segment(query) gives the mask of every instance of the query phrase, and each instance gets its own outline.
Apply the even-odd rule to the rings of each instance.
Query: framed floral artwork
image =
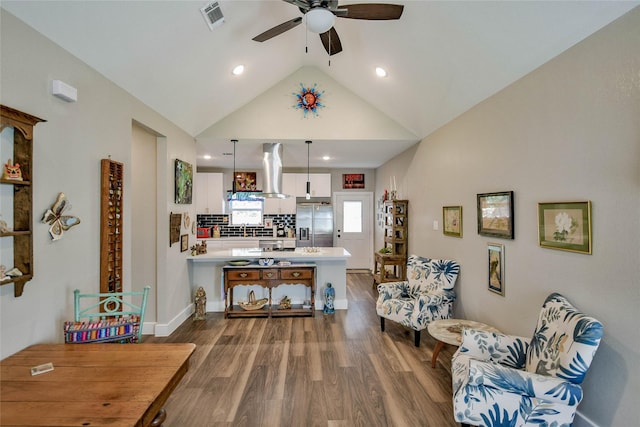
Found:
[[[480,235],[496,237],[508,239],[514,239],[514,195],[513,191],[477,194],[477,216],[478,234]]]
[[[502,244],[494,243],[488,243],[488,290],[503,296],[505,292],[504,273],[504,247]]]
[[[462,206],[444,206],[443,209],[443,234],[446,235],[456,237],[462,237]]]
[[[542,247],[588,254],[592,254],[591,217],[591,201],[580,201],[576,202],[564,202],[538,203],[538,225],[539,245]]]

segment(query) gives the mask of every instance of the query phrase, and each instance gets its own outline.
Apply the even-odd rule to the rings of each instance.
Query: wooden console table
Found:
[[[161,425],[166,415],[163,406],[188,369],[189,359],[195,348],[195,344],[43,344],[29,347],[1,361],[0,368],[0,426],[13,426],[95,426],[102,425],[143,427]],[[55,370],[35,376],[31,376],[31,368],[51,362]]]
[[[265,317],[288,316],[308,316],[313,317],[315,313],[315,288],[316,266],[307,264],[303,265],[299,265],[263,267],[255,265],[241,266],[223,266],[225,302],[225,318],[238,317]],[[278,305],[272,303],[272,289],[281,285],[296,285],[298,284],[304,285],[310,288],[311,293],[310,300],[310,308],[305,308],[299,304],[295,304],[289,309],[278,309]],[[233,304],[233,288],[241,285],[258,285],[268,289],[268,303],[263,308],[256,310],[245,310],[238,305]]]

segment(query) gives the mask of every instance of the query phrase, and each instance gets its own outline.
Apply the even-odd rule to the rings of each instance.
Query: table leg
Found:
[[[160,410],[152,421],[153,422],[149,425],[152,427],[162,427],[163,422],[166,420],[166,410],[162,407]]]
[[[432,368],[435,368],[437,360],[439,353],[443,347],[444,347],[445,343],[441,341],[436,341],[436,343],[433,351],[432,360]]]

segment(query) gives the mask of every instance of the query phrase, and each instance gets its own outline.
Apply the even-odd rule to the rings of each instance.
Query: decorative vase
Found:
[[[334,305],[335,291],[331,283],[327,283],[327,285],[324,291],[324,305],[323,314],[334,314],[335,310]]]

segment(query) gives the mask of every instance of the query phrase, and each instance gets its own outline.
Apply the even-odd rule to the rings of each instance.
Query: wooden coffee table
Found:
[[[445,344],[460,346],[461,340],[461,333],[463,328],[475,329],[490,332],[501,333],[498,329],[480,322],[462,319],[446,319],[442,320],[436,320],[429,323],[427,329],[430,335],[436,340],[436,344],[434,348],[432,359],[432,368],[435,368],[436,363],[439,353]]]

